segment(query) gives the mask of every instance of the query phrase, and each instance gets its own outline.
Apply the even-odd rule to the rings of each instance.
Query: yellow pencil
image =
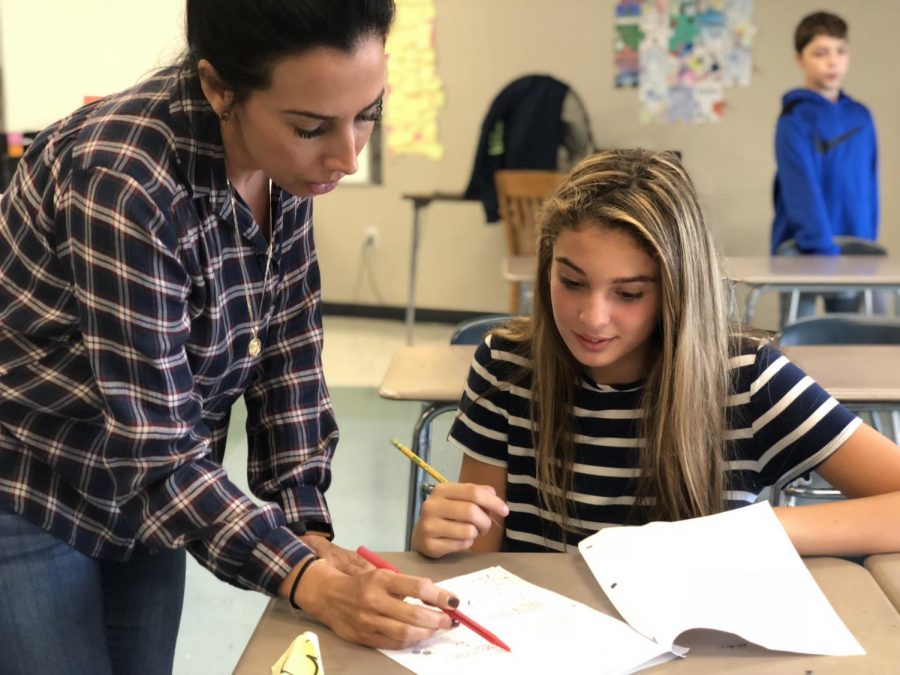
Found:
[[[391,443],[412,461],[427,473],[439,483],[449,483],[448,479],[431,466],[420,457],[405,446],[396,439],[392,439]],[[489,517],[496,527],[503,531],[503,526],[494,516],[489,514]]]
[[[397,439],[392,439],[391,441],[393,445],[409,458],[413,462],[427,473],[433,478],[440,483],[446,483],[449,481],[444,476],[426,462],[420,457],[398,441]]]

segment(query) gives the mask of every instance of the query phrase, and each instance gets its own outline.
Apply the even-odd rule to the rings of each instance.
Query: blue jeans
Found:
[[[128,562],[116,562],[93,559],[80,553],[62,541],[9,510],[0,507],[0,671],[7,675],[45,672],[57,675],[159,675],[171,673],[184,593],[185,569],[185,550],[150,551],[139,546]]]

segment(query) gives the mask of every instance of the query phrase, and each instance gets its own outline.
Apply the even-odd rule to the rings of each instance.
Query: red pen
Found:
[[[443,609],[444,612],[454,619],[491,643],[507,651],[511,651],[510,647],[491,632],[458,610],[453,610]],[[398,569],[364,546],[359,546],[357,552],[360,556],[377,568],[384,569],[397,573],[400,573]]]

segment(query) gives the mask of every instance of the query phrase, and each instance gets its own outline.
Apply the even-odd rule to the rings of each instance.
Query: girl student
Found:
[[[4,673],[32,673],[36,664],[51,673],[171,673],[184,589],[185,549],[220,579],[240,587],[288,598],[347,639],[381,647],[406,646],[451,625],[445,612],[403,602],[406,595],[446,608],[456,600],[424,579],[375,570],[355,554],[331,543],[332,525],[325,499],[338,433],[321,366],[322,331],[319,274],[312,228],[312,198],[333,190],[351,172],[379,117],[385,85],[385,38],[395,11],[391,0],[186,0],[188,52],[182,62],[75,112],[44,130],[26,152],[0,202],[0,631]],[[232,482],[221,467],[231,405],[241,396],[248,405],[249,484],[263,503],[255,503]]]
[[[900,550],[900,449],[852,414],[763,338],[729,322],[722,268],[690,179],[674,154],[621,149],[589,157],[576,166],[542,211],[533,316],[516,319],[488,336],[477,350],[450,440],[464,451],[459,482],[438,485],[424,505],[413,535],[413,547],[431,558],[459,551],[560,551],[603,526],[698,517],[752,503],[766,486],[779,486],[814,469],[851,500],[775,510],[800,554],[865,554]]]

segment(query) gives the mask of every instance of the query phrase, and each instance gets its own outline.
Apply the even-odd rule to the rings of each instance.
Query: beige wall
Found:
[[[355,271],[361,266],[363,233],[367,226],[378,226],[382,241],[370,260],[384,304],[405,304],[412,210],[402,193],[462,190],[468,181],[481,121],[494,95],[511,79],[533,72],[549,73],[571,84],[587,104],[598,145],[610,147],[640,146],[679,149],[696,182],[709,221],[726,255],[765,254],[768,245],[774,165],[772,137],[783,91],[801,83],[793,58],[792,33],[797,21],[808,12],[826,8],[841,13],[850,24],[852,57],[846,91],[870,106],[879,131],[882,185],[882,242],[892,250],[900,252],[900,205],[894,184],[898,171],[900,88],[885,81],[900,61],[895,29],[900,23],[900,4],[895,0],[755,0],[757,33],[754,51],[754,75],[751,87],[726,89],[727,113],[718,124],[641,125],[638,121],[638,92],[612,87],[612,0],[437,0],[438,71],[447,92],[447,103],[440,116],[440,131],[446,155],[441,163],[413,157],[386,157],[382,188],[345,188],[317,202],[317,237],[323,273],[326,301],[376,303],[370,285]],[[504,249],[501,227],[485,225],[479,204],[435,204],[426,210],[419,260],[418,305],[424,307],[491,311],[505,310],[508,292],[498,270]]]
[[[317,236],[327,302],[402,305],[406,302],[412,208],[401,196],[405,192],[461,191],[468,181],[482,119],[493,97],[509,81],[526,73],[545,72],[570,83],[587,103],[598,145],[608,147],[640,146],[679,149],[698,186],[709,221],[727,255],[766,253],[771,215],[772,137],[783,91],[800,83],[791,48],[792,30],[801,16],[820,8],[839,12],[850,22],[853,56],[846,90],[870,106],[878,125],[882,176],[882,242],[895,252],[900,251],[900,202],[893,180],[898,174],[900,88],[892,84],[900,55],[895,29],[900,25],[900,2],[893,0],[756,0],[755,73],[751,87],[727,89],[727,114],[719,124],[642,125],[637,122],[639,108],[636,90],[616,90],[612,85],[613,0],[437,0],[438,70],[448,97],[439,122],[446,157],[440,162],[411,157],[385,157],[383,187],[347,186],[317,201]],[[183,0],[137,3],[132,0],[0,0],[0,47],[8,128],[32,128],[51,122],[79,104],[84,94],[109,92],[131,84],[156,65],[170,61],[182,46]],[[499,270],[505,246],[501,226],[485,226],[480,204],[433,204],[425,213],[419,261],[418,305],[423,307],[488,311],[505,310],[508,292]],[[379,246],[364,259],[362,245],[367,227],[379,228]]]
[[[5,129],[15,131],[29,131],[42,128],[81,105],[85,95],[103,95],[129,87],[153,69],[174,60],[183,48],[184,0],[154,0],[147,2],[132,0],[0,0],[0,63],[3,69],[3,94]]]

